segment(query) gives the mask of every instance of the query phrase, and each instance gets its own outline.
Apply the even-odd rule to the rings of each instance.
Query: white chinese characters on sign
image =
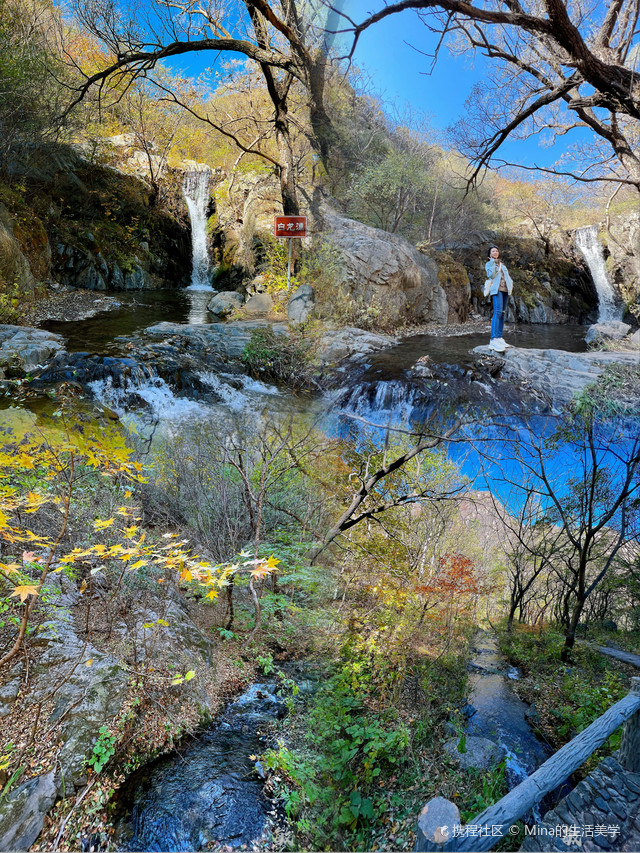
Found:
[[[304,216],[276,216],[274,220],[274,232],[276,237],[289,238],[293,237],[302,238],[307,236],[307,218]]]

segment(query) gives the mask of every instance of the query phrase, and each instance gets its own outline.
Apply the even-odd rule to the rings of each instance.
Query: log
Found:
[[[622,739],[618,759],[621,766],[624,770],[635,773],[640,773],[640,709],[627,719],[623,728]],[[632,685],[631,692],[640,698],[640,677],[634,677],[631,679]]]
[[[616,729],[640,710],[640,691],[635,684],[631,692],[618,702],[545,762],[530,776],[504,796],[499,802],[491,806],[469,822],[468,827],[474,827],[473,833],[455,837],[442,847],[442,851],[469,851],[473,853],[490,850],[499,843],[501,837],[509,834],[509,827],[535,806],[547,794],[555,789],[589,758],[592,753],[601,746]],[[484,826],[486,834],[480,831]]]
[[[452,836],[453,826],[459,825],[460,815],[458,808],[453,802],[441,797],[437,797],[432,799],[424,806],[419,815],[416,836],[416,843],[414,849],[417,853],[432,853],[442,850],[443,846]]]

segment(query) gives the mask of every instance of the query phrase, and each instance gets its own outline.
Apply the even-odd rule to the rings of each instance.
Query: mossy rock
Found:
[[[468,319],[471,293],[471,286],[468,272],[464,265],[450,254],[443,251],[439,251],[430,255],[436,263],[438,271],[438,281],[446,292],[449,309],[447,323],[463,323]]]
[[[14,224],[14,234],[23,254],[27,258],[32,273],[36,280],[41,281],[48,277],[50,271],[51,251],[47,234],[45,229],[39,218],[31,214],[31,216],[20,217]]]
[[[442,286],[446,289],[450,287],[465,287],[469,286],[469,275],[464,265],[455,259],[448,252],[436,252],[432,256],[436,262],[438,269],[438,279]]]

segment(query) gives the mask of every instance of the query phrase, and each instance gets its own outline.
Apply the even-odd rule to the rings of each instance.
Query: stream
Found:
[[[131,851],[181,851],[210,849],[223,845],[236,847],[261,841],[268,845],[270,829],[279,818],[274,804],[265,795],[255,757],[268,747],[267,726],[287,710],[272,681],[257,683],[228,705],[212,727],[175,753],[157,759],[133,774],[118,794],[115,841],[119,849]],[[216,411],[237,411],[243,408],[274,414],[288,410],[315,414],[328,432],[339,433],[352,415],[369,419],[375,424],[408,423],[441,401],[440,391],[452,391],[455,405],[481,383],[469,381],[472,348],[486,341],[486,335],[469,334],[451,337],[416,334],[383,351],[369,355],[345,381],[344,386],[320,398],[300,397],[253,380],[237,371],[220,371],[200,376],[200,390],[175,392],[167,381],[133,366],[130,378],[117,386],[105,378],[89,384],[96,397],[122,413],[150,409],[158,419],[182,424],[186,417],[210,422]],[[474,709],[467,730],[503,744],[507,751],[508,782],[512,787],[544,761],[548,753],[525,720],[526,707],[510,689],[509,679],[518,675],[505,664],[492,635],[480,633],[472,666],[470,703]],[[131,337],[160,320],[196,324],[211,322],[206,307],[212,291],[191,289],[182,291],[118,294],[119,309],[80,322],[48,323],[45,328],[65,336],[69,353],[88,353],[136,363]],[[513,342],[522,347],[553,347],[577,351],[584,350],[584,328],[536,326],[512,331]],[[443,369],[436,375],[417,377],[413,366],[424,354]],[[476,393],[490,396],[495,392],[489,387],[479,387]],[[207,395],[207,388],[215,393],[215,403]]]
[[[469,719],[467,730],[470,735],[482,736],[501,744],[507,751],[507,767],[509,786],[513,787],[529,775],[550,756],[551,752],[534,734],[525,717],[528,706],[517,697],[510,686],[510,681],[520,678],[518,670],[507,664],[499,649],[496,635],[479,630],[474,643],[475,654],[471,666],[469,703],[474,710]]]
[[[254,684],[229,705],[211,728],[184,748],[156,760],[131,775],[118,794],[118,812],[114,821],[118,849],[130,851],[199,851],[220,844],[235,847],[257,841],[265,834],[270,819],[278,818],[275,806],[264,794],[262,781],[255,757],[267,748],[266,726],[286,713],[286,704],[276,692],[276,682]]]

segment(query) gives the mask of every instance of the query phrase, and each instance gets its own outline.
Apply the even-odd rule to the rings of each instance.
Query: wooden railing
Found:
[[[421,814],[416,851],[490,851],[508,832],[509,828],[570,776],[614,733],[619,726],[624,725],[618,761],[622,768],[631,772],[640,773],[640,677],[632,677],[630,693],[623,698],[541,765],[535,772],[514,788],[499,801],[486,809],[468,824],[474,828],[472,833],[465,834],[464,827],[454,838],[451,817],[458,809],[452,804],[439,797],[427,804]],[[437,814],[443,814],[442,826],[438,827],[433,820]],[[426,820],[432,802],[432,820]]]

